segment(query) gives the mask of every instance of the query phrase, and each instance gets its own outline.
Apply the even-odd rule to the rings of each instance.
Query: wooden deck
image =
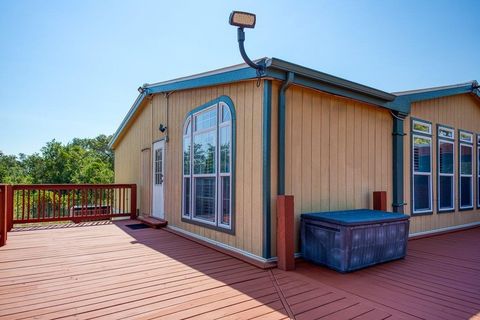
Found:
[[[106,319],[183,319],[187,318],[210,319],[289,319],[432,319],[480,319],[480,228],[427,239],[411,241],[406,259],[344,275],[303,262],[299,263],[296,271],[262,270],[164,230],[145,229],[131,230],[124,225],[139,222],[121,221],[113,224],[101,222],[76,226],[40,228],[10,233],[7,246],[0,248],[0,319],[56,319],[60,318],[81,319],[101,318]]]

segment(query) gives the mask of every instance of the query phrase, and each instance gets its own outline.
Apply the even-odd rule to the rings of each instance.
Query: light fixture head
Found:
[[[229,23],[233,26],[236,26],[240,28],[253,28],[255,27],[256,19],[256,15],[251,13],[239,11],[233,11],[230,15],[229,19]]]
[[[160,132],[164,133],[167,129],[167,127],[162,124],[160,124],[159,129]]]

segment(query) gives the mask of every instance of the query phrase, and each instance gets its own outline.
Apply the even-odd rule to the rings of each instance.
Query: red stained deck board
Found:
[[[342,274],[303,262],[298,264],[296,271],[290,272],[261,270],[241,261],[166,231],[150,229],[131,230],[124,227],[133,221],[120,221],[113,223],[89,223],[64,227],[32,228],[28,230],[11,232],[7,246],[0,248],[0,319],[39,317],[43,318],[86,319],[94,317],[101,319],[138,319],[191,317],[195,319],[286,319],[291,312],[298,319],[408,319],[422,318],[431,319],[456,319],[475,318],[480,311],[480,245],[480,228],[409,242],[409,255],[403,260],[385,264],[348,274]]]
[[[366,313],[353,317],[353,319],[358,320],[380,320],[387,319],[393,320],[393,319],[390,314],[381,310],[375,309]]]

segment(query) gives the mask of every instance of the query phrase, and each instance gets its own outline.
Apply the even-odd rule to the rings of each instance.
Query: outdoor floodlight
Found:
[[[167,129],[167,128],[164,124],[160,124],[159,129],[160,132],[164,133]]]
[[[238,11],[234,11],[230,14],[229,21],[231,25],[243,28],[253,28],[255,27],[256,19],[256,15],[251,13],[244,12]]]
[[[259,78],[264,75],[266,64],[264,60],[259,61],[258,63],[254,63],[248,56],[245,51],[244,45],[245,37],[244,28],[254,28],[256,21],[256,15],[251,13],[244,12],[238,11],[233,11],[230,15],[229,19],[229,23],[233,26],[238,26],[238,31],[237,33],[240,52],[242,57],[246,63],[257,71],[257,75]]]

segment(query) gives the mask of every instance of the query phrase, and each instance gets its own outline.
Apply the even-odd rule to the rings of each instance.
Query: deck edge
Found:
[[[250,264],[256,267],[263,269],[268,269],[275,268],[277,265],[275,259],[267,259],[257,256],[253,254],[231,246],[198,235],[184,230],[180,228],[174,226],[168,225],[164,230],[180,236],[205,246],[217,251],[238,259]]]

